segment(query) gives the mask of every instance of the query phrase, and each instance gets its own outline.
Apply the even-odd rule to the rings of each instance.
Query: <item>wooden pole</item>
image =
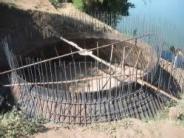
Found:
[[[76,52],[83,56],[89,56],[101,63],[105,65],[114,70],[116,70],[117,67],[114,66],[102,59],[93,54],[92,51],[87,50],[82,48],[78,45],[77,44],[62,37],[60,37],[61,40],[65,42],[79,50],[79,51]],[[178,102],[180,100],[175,97],[171,95],[170,95],[166,92],[160,89],[145,81],[140,79],[137,79],[137,82],[141,85],[145,85],[155,90],[169,98],[173,100]],[[0,75],[12,72],[18,70],[16,69],[12,69],[14,70],[7,71],[0,73]],[[42,61],[41,61],[37,63],[36,64],[38,64],[43,63],[49,60],[44,60]],[[113,77],[119,81],[123,81],[121,80],[116,77]],[[50,59],[54,60],[52,59],[58,59],[58,57],[55,57]],[[19,69],[26,68],[24,67],[19,67],[21,68],[17,68]],[[35,63],[31,64],[29,66],[35,65],[35,64]],[[129,76],[129,74],[125,74],[123,75]],[[59,57],[61,57],[60,55]]]
[[[81,56],[82,54],[84,55],[85,53],[89,53],[91,51],[96,50],[96,48],[93,48],[86,51],[87,50],[85,50],[81,52],[81,51],[77,51],[70,53],[69,53],[62,55],[54,57],[40,61],[30,64],[26,65],[16,68],[8,70],[1,72],[0,71],[0,75],[3,75],[11,73],[15,71],[16,71],[30,67],[44,63],[58,59],[68,56],[75,54],[78,54],[80,52]],[[129,38],[124,40],[112,43],[100,46],[99,48],[104,48],[109,47],[116,44],[119,44],[126,41],[130,41],[134,39],[135,39],[134,36],[133,38]],[[141,36],[137,37],[136,36],[137,40],[139,38],[145,37],[150,35],[152,34],[148,33]],[[71,44],[73,43],[76,47],[76,44],[72,42]],[[57,37],[59,37],[58,35]],[[61,38],[63,38],[62,36]]]
[[[96,56],[91,52],[86,52],[88,51],[82,48],[76,44],[70,41],[65,39],[66,38],[60,37],[60,39],[67,43],[76,48],[82,52],[84,51],[85,54],[82,54],[86,56],[86,55],[91,57],[96,60],[114,70],[116,70],[116,67],[115,67],[111,64],[100,58]],[[156,91],[157,91],[169,98],[173,100],[178,102],[180,100],[175,97],[162,90],[151,84],[143,80],[139,79],[137,79],[137,82],[141,85],[145,85],[155,90]],[[116,79],[120,81],[122,80],[115,78],[117,77],[113,77]],[[130,74],[123,74],[128,76]],[[140,56],[140,53],[137,55]]]

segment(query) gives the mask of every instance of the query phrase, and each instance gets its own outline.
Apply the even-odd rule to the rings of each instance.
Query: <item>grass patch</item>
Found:
[[[3,138],[14,138],[25,137],[29,135],[31,135],[39,131],[41,127],[40,122],[38,121],[33,121],[27,120],[23,114],[15,109],[13,109],[13,110],[4,114],[0,114],[0,137]]]
[[[83,0],[73,0],[73,5],[77,8],[81,10],[83,10],[84,5]]]

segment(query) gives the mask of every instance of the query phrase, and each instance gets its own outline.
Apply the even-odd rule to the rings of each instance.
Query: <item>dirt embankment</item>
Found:
[[[59,9],[55,9],[47,0],[36,0],[32,1],[16,0],[10,0],[6,1],[2,0],[0,2],[0,17],[1,21],[0,24],[0,42],[7,40],[9,46],[15,54],[21,55],[23,53],[28,53],[34,49],[38,47],[42,47],[55,44],[60,41],[54,36],[57,34],[61,35],[69,39],[84,38],[96,38],[100,37],[106,39],[121,39],[122,35],[113,29],[109,26],[76,9],[70,4],[64,6]],[[0,53],[0,68],[7,65],[5,60],[5,56],[3,54],[3,45],[1,42]]]
[[[117,41],[127,39],[127,37],[117,31],[104,23],[80,11],[70,4],[66,4],[57,9],[52,6],[48,0],[35,0],[31,1],[21,0],[0,0],[0,18],[3,22],[0,22],[0,41],[4,40],[5,37],[8,41],[9,46],[15,54],[20,55],[28,53],[38,48],[42,48],[43,47],[56,45],[60,40],[55,37],[57,33],[57,35],[61,35],[66,38],[75,41],[73,42],[78,42],[78,39],[84,39],[82,38],[89,39],[106,39],[113,40]],[[5,58],[2,51],[3,50],[1,45],[0,54],[0,68],[6,64]],[[143,46],[148,47],[146,44],[139,44]]]

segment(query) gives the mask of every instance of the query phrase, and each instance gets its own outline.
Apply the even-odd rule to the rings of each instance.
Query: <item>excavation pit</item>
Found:
[[[101,59],[96,61],[96,60],[88,55],[84,55],[77,51],[73,47],[62,42],[58,43],[55,47],[50,46],[46,46],[45,48],[38,49],[25,54],[33,56],[30,58],[26,58],[18,59],[22,62],[18,66],[22,66],[43,60],[61,55],[64,55],[61,59],[36,66],[29,68],[24,70],[24,74],[23,78],[28,82],[34,84],[45,85],[44,82],[51,84],[57,84],[61,83],[66,85],[67,91],[77,92],[89,92],[106,90],[118,87],[121,83],[128,84],[136,82],[137,79],[143,78],[157,68],[157,64],[158,60],[156,53],[153,52],[152,48],[148,47],[143,49],[130,42],[125,41],[121,42],[111,40],[99,39],[86,39],[82,40],[73,40],[83,48],[85,48],[89,52]],[[102,60],[108,63],[108,65],[100,61]],[[23,72],[19,72],[21,73],[17,75],[22,75]],[[70,55],[70,51],[71,52],[75,53]],[[94,47],[95,43],[98,46]],[[81,44],[88,44],[87,46]],[[149,57],[145,56],[149,54]]]
[[[109,49],[93,51],[93,53],[105,61],[110,62],[113,69],[90,57],[81,55],[79,53],[41,64],[35,65],[12,73],[11,77],[12,91],[15,96],[20,107],[26,114],[32,118],[35,117],[40,118],[40,117],[57,122],[72,124],[90,124],[96,122],[104,122],[118,120],[127,117],[134,117],[138,118],[153,117],[159,110],[163,108],[165,103],[169,99],[165,98],[162,98],[155,94],[153,90],[136,82],[139,79],[152,78],[154,82],[155,76],[158,71],[157,58],[153,60],[144,59],[145,55],[151,55],[155,52],[151,50],[143,51],[140,47],[140,51],[146,54],[141,55],[139,51],[139,47],[133,44],[128,46],[123,42],[122,45],[113,45],[114,49],[118,48],[112,52],[112,44]],[[10,58],[10,65],[14,65],[14,67],[18,67],[37,62],[42,61],[46,54],[45,55],[33,52],[35,54],[29,53],[32,58],[21,58],[14,61],[16,58]],[[76,52],[69,46],[62,47],[61,43],[50,51],[51,57],[54,55],[64,55],[62,48],[69,51]],[[14,57],[13,53],[9,53],[10,57]],[[122,63],[122,57],[127,57]],[[129,55],[127,54],[123,56],[122,53],[129,53]],[[119,50],[119,46],[121,46],[122,51]],[[112,55],[117,55],[111,59]],[[46,51],[49,49],[45,46]],[[151,62],[155,61],[155,65]],[[148,51],[152,53],[145,53]],[[39,49],[34,51],[40,51]],[[139,60],[141,56],[142,60]]]

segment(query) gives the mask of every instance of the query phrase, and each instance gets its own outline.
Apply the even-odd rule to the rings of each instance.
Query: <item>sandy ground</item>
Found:
[[[107,124],[96,125],[85,127],[71,127],[73,128],[67,127],[63,127],[50,124],[45,125],[48,129],[48,130],[44,132],[36,134],[35,135],[30,137],[31,138],[183,138],[184,136],[184,128],[176,123],[176,122],[169,120],[151,121],[147,123],[146,123],[142,121],[134,119],[129,119],[127,120],[123,120],[119,122],[115,123]]]
[[[184,120],[178,120],[179,115],[184,115],[184,107],[183,100],[178,103],[180,104],[173,107],[169,108],[162,113],[158,114],[154,119],[145,120],[141,120],[143,121],[137,119],[129,118],[116,122],[107,123],[95,124],[83,127],[79,126],[64,126],[53,124],[46,124],[45,127],[45,131],[36,134],[32,136],[29,137],[32,138],[184,138]]]

